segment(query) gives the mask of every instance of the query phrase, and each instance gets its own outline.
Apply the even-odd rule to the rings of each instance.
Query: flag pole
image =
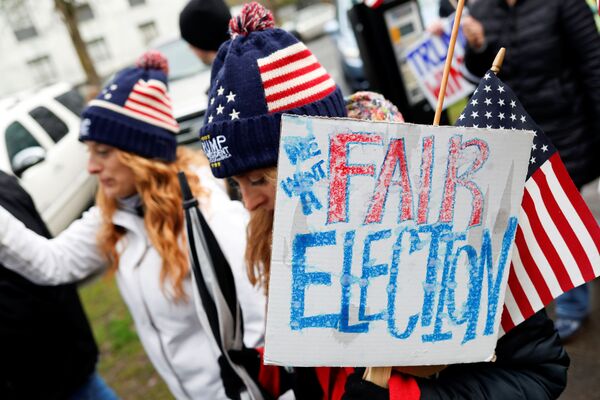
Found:
[[[388,381],[391,375],[392,367],[367,367],[363,376],[363,379],[371,382],[375,384],[384,388],[388,388]]]
[[[440,89],[438,97],[438,101],[434,118],[433,125],[438,126],[440,121],[446,90],[448,80],[453,57],[455,45],[458,35],[458,31],[460,27],[460,22],[462,13],[464,6],[464,0],[458,0],[458,4],[457,4],[450,42],[448,48]]]
[[[495,75],[497,75],[502,67],[506,51],[505,47],[501,47],[498,52],[493,61],[492,66],[490,69]],[[496,354],[495,351],[491,361],[494,362],[496,361]]]
[[[458,4],[456,5],[456,9],[453,26],[442,78],[436,111],[433,123],[434,126],[438,126],[440,121],[446,90],[456,42],[460,26],[460,22],[465,0],[458,0]],[[367,367],[362,378],[387,389],[388,386],[388,381],[391,375],[392,367]]]
[[[504,47],[501,47],[496,56],[494,60],[491,68],[490,68],[494,74],[498,74],[502,66],[506,51]]]

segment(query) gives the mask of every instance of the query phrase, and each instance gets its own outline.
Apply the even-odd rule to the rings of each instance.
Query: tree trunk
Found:
[[[86,76],[87,84],[95,87],[99,87],[101,82],[94,65],[79,31],[76,10],[74,3],[68,0],[54,0],[55,6],[56,8],[62,16],[72,42],[82,67]]]
[[[278,0],[263,0],[262,3],[267,9],[271,11],[274,17],[276,17],[278,11],[279,5],[277,1]]]

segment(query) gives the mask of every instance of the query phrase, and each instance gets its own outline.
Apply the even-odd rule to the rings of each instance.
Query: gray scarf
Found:
[[[141,197],[138,193],[125,198],[119,198],[117,201],[119,209],[142,217],[144,216],[144,209]]]

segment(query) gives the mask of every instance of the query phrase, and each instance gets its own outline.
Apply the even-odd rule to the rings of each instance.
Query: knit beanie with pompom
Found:
[[[168,61],[159,51],[150,51],[141,56],[136,63],[136,67],[127,68],[117,73],[115,77],[100,93],[95,99],[90,101],[82,114],[79,141],[92,141],[109,145],[151,159],[157,159],[170,162],[175,160],[177,143],[175,137],[180,129],[173,116],[171,102],[167,90]]]
[[[214,175],[221,178],[240,174],[255,169],[277,165],[280,135],[280,121],[282,113],[317,116],[336,117],[346,116],[343,98],[340,90],[330,76],[307,47],[286,31],[275,28],[272,14],[262,6],[254,2],[245,5],[239,15],[230,21],[231,39],[222,45],[213,64],[209,94],[209,104],[205,117],[205,125],[199,130],[202,147],[208,158]]]

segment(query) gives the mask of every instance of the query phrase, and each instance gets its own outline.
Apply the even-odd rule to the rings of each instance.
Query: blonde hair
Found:
[[[265,294],[268,295],[270,270],[274,212],[262,209],[258,209],[251,212],[250,220],[247,227],[247,242],[245,256],[247,267],[247,272],[250,282],[263,288]],[[275,186],[277,178],[277,171],[275,167],[264,170],[264,177],[268,184]]]
[[[184,171],[195,197],[207,195],[206,190],[201,187],[199,177],[190,169],[206,164],[206,160],[198,153],[185,148],[178,148],[176,162],[169,163],[145,158],[116,149],[118,159],[126,166],[132,170],[135,177],[135,186],[144,207],[144,222],[150,241],[161,257],[162,265],[160,275],[161,287],[167,279],[172,284],[174,301],[187,300],[183,283],[189,272],[189,263],[184,229],[184,216],[182,206],[182,197],[177,175],[177,171]],[[96,202],[102,213],[102,224],[97,236],[99,247],[109,261],[111,270],[116,272],[119,262],[119,254],[117,250],[117,244],[124,235],[126,230],[112,223],[112,218],[118,207],[117,199],[107,197],[101,188],[97,191]]]

